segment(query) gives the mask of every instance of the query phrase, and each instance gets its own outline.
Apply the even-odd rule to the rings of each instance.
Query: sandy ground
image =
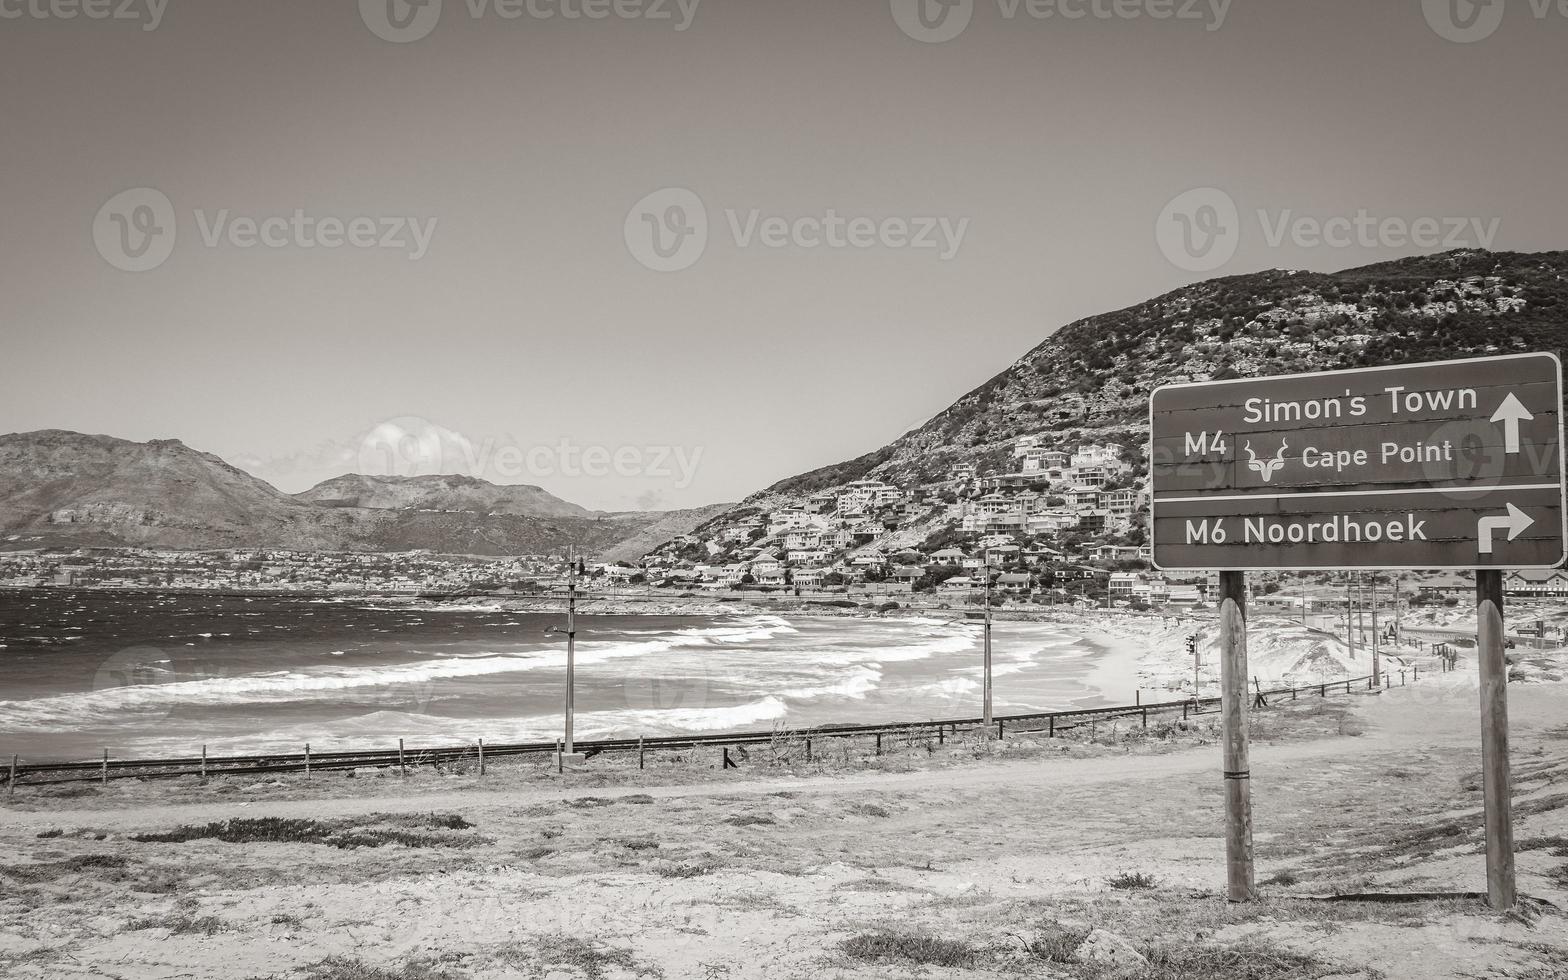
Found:
[[[716,752],[658,756],[640,773],[632,757],[600,757],[559,776],[536,760],[493,765],[488,773],[326,774],[274,784],[211,781],[20,791],[0,813],[0,976],[163,978],[698,978],[1100,977],[1053,940],[1105,927],[1153,957],[1162,977],[1568,977],[1568,816],[1568,684],[1511,687],[1520,889],[1532,899],[1508,917],[1463,894],[1484,890],[1475,678],[1465,669],[1388,692],[1281,703],[1254,714],[1253,788],[1261,902],[1234,906],[1223,901],[1222,781],[1212,715],[1181,725],[1097,725],[1054,740],[1022,734],[999,744],[971,736],[939,745],[818,744],[809,764],[796,744],[750,751],[738,770],[719,771]],[[133,839],[222,820],[304,819],[278,842]],[[1319,899],[1382,892],[1452,892],[1454,897],[1399,903]]]

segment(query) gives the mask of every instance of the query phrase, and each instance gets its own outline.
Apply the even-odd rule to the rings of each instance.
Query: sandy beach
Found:
[[[1038,736],[889,746],[881,757],[864,740],[818,751],[809,764],[792,745],[752,749],[735,770],[719,771],[716,754],[661,754],[640,772],[632,759],[607,755],[559,775],[536,760],[400,778],[385,771],[250,783],[225,780],[20,791],[4,805],[0,973],[21,978],[80,976],[362,980],[548,978],[1105,977],[1072,953],[1093,928],[1110,931],[1147,958],[1154,977],[1552,978],[1568,972],[1567,765],[1568,684],[1517,685],[1512,691],[1522,911],[1499,918],[1468,894],[1482,890],[1475,679],[1461,670],[1393,691],[1288,702],[1254,714],[1254,788],[1262,902],[1241,907],[1224,903],[1218,739],[1210,717],[1143,728],[1100,724],[1051,741]],[[1448,895],[1392,904],[1366,896],[1390,891]]]

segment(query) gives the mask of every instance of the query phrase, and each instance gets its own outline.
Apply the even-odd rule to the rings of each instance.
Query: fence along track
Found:
[[[254,755],[193,757],[155,760],[110,760],[15,765],[13,784],[10,770],[0,767],[0,776],[8,788],[134,778],[142,780],[191,776],[238,776],[447,764],[477,759],[477,744],[444,747]],[[787,731],[756,731],[726,734],[643,737],[575,741],[576,750],[597,753],[646,749],[687,749],[765,744],[785,736],[794,741],[893,735],[935,737],[978,729],[984,722],[979,717],[868,725],[836,725]],[[1219,697],[993,716],[999,735],[1065,731],[1091,720],[1140,716],[1146,725],[1149,716],[1220,705]],[[1318,684],[1261,691],[1263,697],[1350,694],[1358,684],[1371,689],[1372,677],[1367,675]],[[484,743],[485,761],[504,756],[551,754],[558,749],[555,742]]]

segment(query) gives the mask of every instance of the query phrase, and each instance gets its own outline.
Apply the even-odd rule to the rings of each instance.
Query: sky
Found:
[[[1538,0],[757,0],[232,0],[0,0],[0,332],[0,433],[56,427],[133,439],[175,438],[233,461],[292,493],[347,470],[448,471],[536,485],[595,509],[671,508],[737,500],[773,481],[877,449],[1001,370],[1064,324],[1207,278],[1276,267],[1329,271],[1462,245],[1528,251],[1564,248],[1568,13]]]

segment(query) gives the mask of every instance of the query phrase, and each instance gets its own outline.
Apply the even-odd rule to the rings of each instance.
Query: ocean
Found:
[[[284,751],[395,748],[400,736],[412,747],[557,739],[561,735],[566,640],[563,615],[511,612],[481,605],[404,604],[362,599],[118,594],[100,592],[26,591],[0,593],[0,754],[35,762],[96,758],[106,749],[117,759],[196,755],[204,743],[212,755]],[[982,627],[964,619],[729,616],[579,615],[576,662],[577,736],[583,738],[698,733],[979,716]],[[999,714],[1103,704],[1088,678],[1099,654],[1062,627],[1045,624],[997,623],[993,633],[995,706]]]

